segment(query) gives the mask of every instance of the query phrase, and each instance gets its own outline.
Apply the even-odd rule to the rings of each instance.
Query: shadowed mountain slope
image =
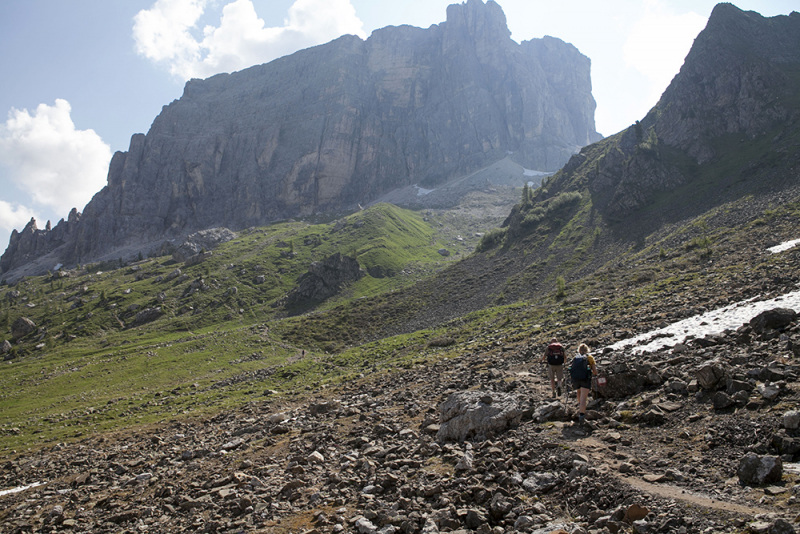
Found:
[[[446,22],[423,29],[406,26],[381,28],[365,41],[351,35],[240,72],[187,82],[183,96],[164,108],[146,135],[134,134],[128,152],[115,154],[109,169],[108,182],[79,215],[76,211],[52,229],[39,230],[33,222],[12,237],[0,265],[5,273],[49,254],[50,267],[60,262],[69,265],[148,249],[157,241],[216,226],[242,229],[286,218],[353,209],[395,189],[414,184],[429,187],[483,168],[508,156],[527,169],[557,171],[580,148],[601,138],[595,131],[589,60],[571,45],[550,37],[518,44],[511,39],[501,7],[492,1],[471,0],[449,6]]]
[[[751,239],[765,240],[764,233],[754,226],[769,210],[795,202],[800,194],[798,167],[800,160],[800,45],[800,13],[766,19],[755,12],[744,12],[729,4],[719,4],[712,13],[706,29],[699,35],[684,65],[658,103],[642,121],[617,134],[586,147],[537,190],[526,189],[502,227],[485,235],[475,254],[435,277],[390,298],[378,298],[370,312],[384,317],[383,322],[372,317],[374,335],[411,331],[490,306],[522,299],[532,299],[590,276],[604,273],[696,249],[695,261],[708,262],[715,244],[727,241],[730,258],[714,256],[714,265],[722,266],[739,260],[730,242],[744,246]],[[579,295],[567,299],[579,303]]]

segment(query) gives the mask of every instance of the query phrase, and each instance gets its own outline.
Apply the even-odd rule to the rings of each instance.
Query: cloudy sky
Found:
[[[75,206],[79,211],[104,184],[112,152],[127,150],[131,134],[146,133],[161,107],[180,97],[185,80],[243,69],[351,33],[366,39],[372,31],[390,25],[408,24],[425,28],[446,20],[447,0],[5,0],[0,3],[0,156],[0,253],[5,249],[11,229],[21,229],[34,216],[42,229],[48,219],[54,225]],[[500,0],[514,40],[518,42],[551,34],[573,44],[592,60],[593,93],[598,105],[596,115],[597,130],[606,136],[617,132],[644,116],[677,72],[696,35],[704,26],[715,2],[704,0]],[[735,5],[770,17],[797,9],[797,0],[739,0]]]

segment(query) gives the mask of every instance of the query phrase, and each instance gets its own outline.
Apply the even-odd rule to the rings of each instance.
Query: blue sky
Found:
[[[0,148],[0,250],[5,249],[11,229],[21,229],[33,215],[42,229],[48,219],[54,225],[74,207],[80,210],[105,183],[108,164],[113,151],[127,150],[131,134],[146,131],[163,106],[180,97],[186,79],[242,69],[352,32],[366,39],[373,30],[389,25],[429,26],[446,20],[446,0],[104,0],[3,0],[0,4]],[[500,0],[514,40],[519,41],[551,35],[571,43],[592,60],[593,93],[598,105],[596,120],[599,133],[614,134],[645,115],[678,70],[694,38],[704,26],[715,2],[702,0]],[[796,0],[746,0],[733,4],[769,16],[789,13],[798,6]]]

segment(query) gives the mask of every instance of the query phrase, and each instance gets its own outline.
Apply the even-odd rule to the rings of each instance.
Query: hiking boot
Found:
[[[562,393],[561,387],[559,385],[557,388],[557,395],[560,397]]]
[[[557,396],[555,392],[552,393],[552,398],[556,398]]]
[[[579,416],[578,422],[579,426],[583,426],[585,421],[585,414],[581,413]]]

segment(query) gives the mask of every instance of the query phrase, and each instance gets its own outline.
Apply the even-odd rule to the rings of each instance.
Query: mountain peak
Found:
[[[374,32],[365,42],[352,35],[238,72],[187,82],[183,97],[164,107],[146,135],[134,135],[128,151],[116,154],[110,163],[107,186],[93,197],[82,213],[37,236],[37,243],[16,242],[0,259],[0,271],[5,273],[30,264],[33,259],[52,252],[56,261],[68,265],[123,255],[159,249],[164,239],[177,239],[199,230],[222,226],[237,230],[288,218],[349,210],[373,201],[391,191],[416,183],[428,187],[469,174],[510,156],[522,167],[544,171],[557,171],[579,148],[596,139],[589,61],[574,48],[559,41],[547,41],[546,47],[512,41],[501,6],[493,1],[469,0],[447,7],[447,21],[429,28],[393,27]]]
[[[490,36],[502,38],[509,38],[511,33],[507,26],[507,20],[501,6],[492,0],[485,3],[481,0],[469,0],[460,4],[452,4],[447,7],[447,20],[446,24],[448,29],[465,29],[469,34],[477,39],[485,38]]]

